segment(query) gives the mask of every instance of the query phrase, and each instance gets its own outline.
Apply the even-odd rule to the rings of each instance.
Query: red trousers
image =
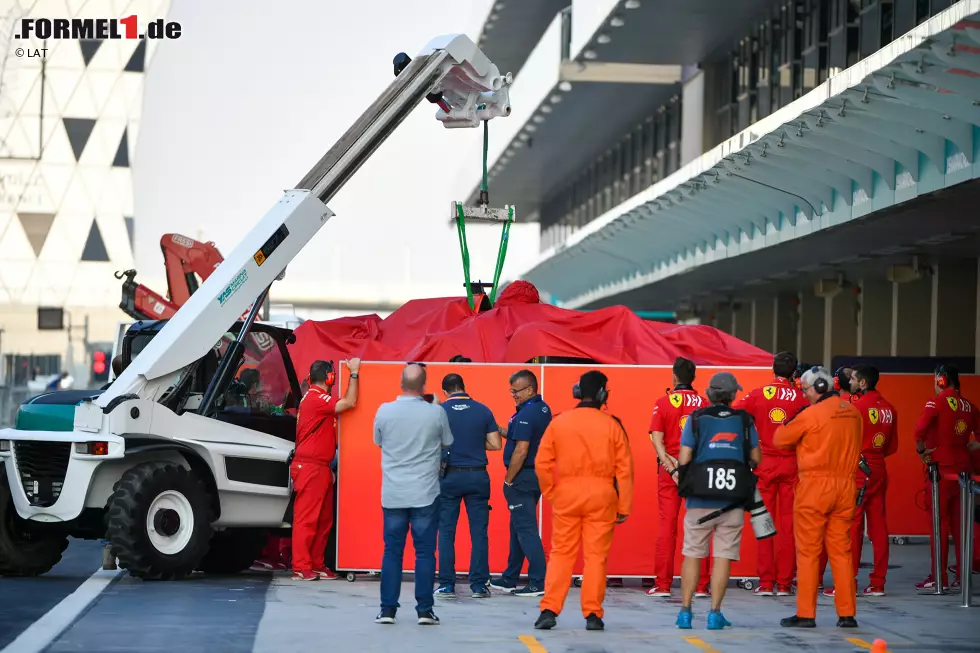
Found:
[[[777,527],[777,533],[775,537],[757,541],[757,565],[761,587],[771,587],[776,584],[786,587],[791,585],[796,575],[796,558],[793,516],[795,488],[798,478],[798,468],[795,456],[763,456],[762,462],[756,470],[758,478],[758,490]]]
[[[958,481],[939,479],[940,534],[940,557],[942,573],[942,581],[944,585],[948,584],[948,542],[951,535],[953,538],[956,557],[958,564],[962,561],[960,534],[960,487]],[[932,489],[931,482],[926,478],[925,483],[926,493],[925,497],[929,515],[931,533],[932,515]],[[936,544],[930,536],[930,550],[931,556],[929,574],[932,577],[935,566]]]
[[[857,476],[857,487],[859,492],[867,479],[867,485],[862,504],[856,507],[854,520],[851,534],[855,576],[857,576],[860,565],[865,529],[866,518],[868,535],[873,548],[873,568],[870,575],[870,586],[884,587],[888,567],[890,543],[886,517],[887,470],[883,464],[871,465],[872,474],[869,479],[862,473]]]
[[[677,547],[678,524],[682,499],[677,492],[677,485],[667,472],[660,468],[658,474],[658,503],[660,520],[655,551],[654,571],[656,578],[656,588],[667,592],[672,585],[675,567],[675,554]],[[697,592],[706,592],[710,584],[710,556],[701,560],[700,576]]]
[[[325,569],[324,555],[329,534],[333,521],[333,500],[334,482],[333,473],[327,465],[306,461],[293,460],[290,471],[296,494],[292,527],[292,540],[293,570],[299,572],[321,571]]]
[[[261,560],[272,563],[275,562],[280,562],[288,567],[291,566],[291,538],[274,535],[269,535],[266,545],[261,554]]]

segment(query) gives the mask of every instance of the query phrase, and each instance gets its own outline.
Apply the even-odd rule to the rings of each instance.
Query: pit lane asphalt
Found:
[[[362,577],[352,584],[342,580],[299,584],[284,574],[249,572],[232,576],[197,577],[177,582],[144,582],[120,572],[103,590],[43,649],[45,653],[88,652],[260,653],[331,650],[365,653],[457,651],[497,653],[630,653],[639,650],[685,653],[747,653],[804,650],[810,653],[867,651],[877,637],[887,640],[890,653],[913,651],[952,653],[980,651],[980,608],[961,609],[958,595],[917,596],[912,584],[928,572],[929,546],[923,543],[893,547],[887,598],[858,599],[859,630],[836,629],[832,599],[820,597],[816,631],[789,631],[779,628],[778,619],[794,613],[793,597],[756,597],[742,589],[729,589],[724,612],[736,625],[731,631],[713,632],[704,630],[705,601],[696,601],[694,631],[678,631],[673,624],[680,599],[657,600],[645,597],[637,581],[607,593],[606,633],[586,633],[578,607],[578,589],[572,589],[556,631],[533,631],[538,601],[496,594],[489,600],[470,599],[464,589],[458,600],[438,600],[435,610],[444,623],[435,628],[415,625],[411,581],[402,586],[402,606],[395,626],[377,626],[378,578]],[[62,564],[46,576],[30,579],[0,579],[0,642],[9,642],[94,574],[101,563],[101,549],[96,542],[72,542]],[[868,569],[861,569],[861,588],[866,582]],[[973,599],[980,603],[980,588]]]
[[[72,540],[60,563],[45,575],[35,578],[0,578],[0,651],[14,640],[27,628],[80,586],[100,567],[102,546],[97,542]]]

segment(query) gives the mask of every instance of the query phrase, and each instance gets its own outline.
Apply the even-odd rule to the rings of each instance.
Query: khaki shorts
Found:
[[[707,558],[709,554],[709,537],[713,541],[713,557],[729,559],[735,561],[739,560],[740,545],[745,516],[744,510],[736,509],[727,512],[702,524],[697,524],[697,520],[715,511],[717,509],[699,508],[687,509],[684,522],[683,556],[691,558]]]

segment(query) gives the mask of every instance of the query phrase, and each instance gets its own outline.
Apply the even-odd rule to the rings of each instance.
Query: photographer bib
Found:
[[[702,446],[696,446],[694,460],[681,469],[678,487],[680,497],[722,501],[733,504],[744,504],[753,497],[757,480],[749,465],[751,419],[748,414],[741,411],[733,411],[733,415],[741,415],[741,434],[721,431],[711,436],[711,441],[705,446],[732,449],[735,441],[741,435],[743,445],[738,448],[741,459],[730,457],[710,457],[698,460]],[[700,445],[699,423],[702,411],[698,411],[691,415],[691,426],[696,445]]]

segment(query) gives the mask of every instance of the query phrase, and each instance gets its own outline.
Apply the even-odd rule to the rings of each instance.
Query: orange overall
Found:
[[[862,448],[862,420],[860,411],[836,394],[828,394],[774,432],[774,446],[786,449],[796,448],[800,479],[795,493],[794,516],[798,574],[797,606],[796,616],[803,618],[816,618],[819,558],[825,546],[835,582],[835,606],[839,617],[856,615],[856,591],[851,546],[851,528],[856,506],[855,476]]]
[[[535,461],[535,469],[542,493],[551,504],[553,513],[552,543],[545,583],[545,593],[539,608],[561,614],[580,546],[583,550],[584,564],[581,598],[582,615],[586,617],[593,613],[602,618],[606,585],[606,566],[618,514],[630,515],[633,495],[633,463],[627,436],[618,420],[596,408],[578,407],[555,417],[543,435]]]

